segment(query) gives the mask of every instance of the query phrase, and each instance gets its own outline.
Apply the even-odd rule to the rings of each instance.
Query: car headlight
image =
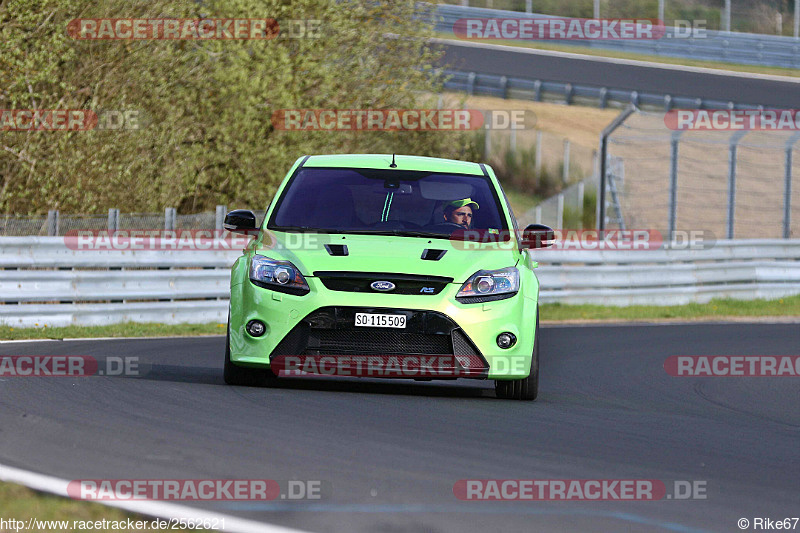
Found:
[[[519,291],[519,271],[514,266],[502,269],[490,271],[482,270],[475,273],[464,283],[455,298],[464,303],[475,303],[509,298]]]
[[[274,260],[264,256],[257,255],[253,255],[250,264],[249,273],[249,277],[252,283],[258,286],[279,292],[297,295],[309,294],[310,290],[305,278],[291,262]]]

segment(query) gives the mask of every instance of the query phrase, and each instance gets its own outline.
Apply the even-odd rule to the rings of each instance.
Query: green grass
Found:
[[[654,62],[674,65],[678,65],[752,73],[796,77],[800,77],[800,70],[788,68],[726,63],[714,61],[696,60],[674,57],[631,53],[572,45],[566,45],[547,42],[531,42],[507,40],[481,40],[482,43],[504,45],[535,49],[574,53],[593,56]],[[456,39],[452,34],[441,32],[436,36],[443,39]]]
[[[713,300],[706,304],[691,304],[675,306],[649,306],[641,305],[625,307],[614,307],[595,305],[579,305],[541,304],[540,313],[542,320],[553,321],[582,320],[618,320],[687,319],[685,320],[736,317],[773,317],[800,316],[800,295],[773,300],[753,300],[749,301],[728,299]]]
[[[225,334],[225,324],[214,323],[204,324],[183,324],[171,325],[152,323],[134,323],[130,322],[104,326],[85,326],[45,327],[45,323],[35,328],[20,328],[0,325],[0,340],[33,339],[49,339],[103,337],[148,337],[171,336],[215,335]]]
[[[64,520],[69,521],[69,527],[65,529],[58,528],[54,530],[73,531],[73,521],[82,521],[113,520],[118,521],[130,519],[134,521],[151,521],[152,519],[139,515],[133,514],[92,502],[81,501],[37,492],[20,485],[0,482],[0,502],[2,502],[2,518],[6,520],[12,519],[26,521],[32,518],[40,520]],[[15,531],[12,529],[5,529],[0,531]]]
[[[649,306],[640,305],[624,307],[588,305],[541,304],[541,318],[548,321],[670,319],[700,319],[734,317],[775,317],[800,316],[800,295],[774,300],[754,300],[750,301],[727,299],[714,300],[706,304],[691,304],[676,306]],[[226,325],[217,323],[201,324],[180,324],[176,325],[125,323],[106,326],[73,326],[57,328],[44,327],[36,328],[15,328],[0,325],[0,340],[81,338],[100,337],[192,336],[203,335],[224,335]]]

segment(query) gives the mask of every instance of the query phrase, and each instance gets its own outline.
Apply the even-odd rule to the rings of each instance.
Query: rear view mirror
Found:
[[[527,226],[523,232],[521,247],[524,248],[534,249],[550,247],[554,244],[555,236],[553,229],[545,225],[539,224],[532,224]]]
[[[252,234],[256,229],[256,216],[252,211],[246,210],[234,210],[226,214],[223,226],[225,230],[237,233]]]

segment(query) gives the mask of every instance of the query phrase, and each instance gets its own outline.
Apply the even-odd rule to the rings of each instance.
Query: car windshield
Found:
[[[469,230],[493,234],[505,234],[507,229],[499,199],[491,182],[487,177],[425,172],[369,169],[302,168],[290,181],[278,203],[267,229],[283,231],[315,231],[331,233],[371,233],[416,236],[449,236]]]

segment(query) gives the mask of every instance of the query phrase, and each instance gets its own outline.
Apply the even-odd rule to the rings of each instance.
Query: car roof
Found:
[[[431,172],[465,174],[482,176],[484,173],[479,164],[470,162],[428,157],[401,155],[394,156],[397,167],[393,169],[390,168],[393,156],[389,154],[338,154],[336,155],[312,155],[303,163],[303,167],[365,168],[374,169],[426,171]]]

